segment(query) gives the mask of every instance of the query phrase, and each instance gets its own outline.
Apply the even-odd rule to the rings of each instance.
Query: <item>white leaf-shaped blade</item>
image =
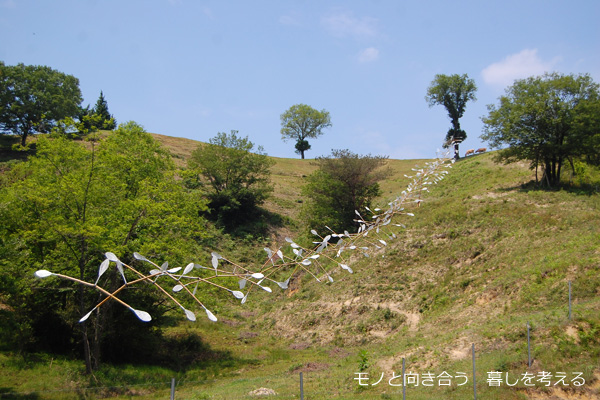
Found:
[[[93,308],[92,310],[82,317],[78,322],[82,323],[82,322],[86,321],[94,310]]]
[[[241,299],[245,296],[244,295],[241,291],[231,291],[231,292],[235,298],[240,299]]]
[[[205,308],[206,313],[209,319],[210,320],[214,322],[218,321],[217,320],[216,316],[209,310]]]
[[[179,284],[175,286],[174,286],[172,290],[175,292],[178,292],[182,290],[183,288],[183,286]]]
[[[195,297],[198,288],[199,282],[197,282],[192,293]]]
[[[272,253],[271,249],[267,248],[264,248],[264,250],[267,254],[270,260],[271,256],[272,258]]]
[[[241,279],[238,281],[239,287],[240,289],[244,289],[244,286],[245,288],[247,282],[246,279]]]
[[[131,309],[134,313],[140,320],[144,322],[148,322],[152,319],[149,313],[139,310]]]
[[[148,261],[147,258],[136,252],[134,252],[133,255],[135,259],[143,261]]]
[[[309,257],[307,258],[313,259],[317,259],[321,256],[318,254],[314,254],[316,255],[312,255]]]
[[[314,230],[309,231],[311,232],[311,234],[318,236],[318,235],[317,231],[313,229]]]
[[[185,309],[184,310],[185,314],[187,319],[193,322],[196,321],[196,317],[194,313],[192,311]]]
[[[120,273],[121,274],[125,284],[126,283],[127,283],[124,273],[122,263],[118,260],[117,259],[116,264],[117,268]]]
[[[179,267],[175,267],[177,268],[173,268],[166,271],[170,273],[172,274],[177,272],[181,270],[183,268]]]
[[[108,259],[106,259],[102,261],[99,268],[98,279],[105,273],[109,266],[110,262]]]
[[[353,273],[353,271],[348,265],[344,264],[339,264],[341,268],[346,270],[351,273]]]
[[[115,254],[111,252],[106,252],[105,255],[106,258],[111,261],[115,262],[119,261]]]
[[[385,246],[387,246],[387,243],[383,240],[380,239],[379,242],[383,244]]]
[[[38,278],[45,278],[50,276],[54,274],[47,270],[39,270],[34,273],[34,275]]]
[[[282,250],[278,250],[277,253],[276,253],[281,260],[284,260],[284,257],[282,252],[280,251]]]
[[[287,237],[285,237],[285,241],[289,243],[293,243],[293,240],[291,238]]]
[[[150,269],[150,274],[153,275],[161,274],[162,272],[161,270],[157,269],[152,269],[151,271]]]
[[[161,266],[160,268],[162,271],[166,271],[168,267],[168,261],[166,262],[164,262]]]
[[[211,253],[213,254],[211,259],[212,265],[215,270],[218,268],[218,257],[214,254],[216,253]]]
[[[247,300],[249,293],[250,292],[248,292],[241,301],[241,304],[244,304]]]
[[[286,281],[282,282],[276,282],[278,286],[282,289],[288,289],[289,281],[290,280],[289,277]]]
[[[291,243],[290,246],[295,249],[297,249],[301,247],[295,243]]]
[[[262,289],[270,293],[272,292],[272,289],[270,287],[262,286],[259,285]]]
[[[256,279],[260,279],[264,278],[264,274],[260,273],[253,273],[251,276],[251,277]]]
[[[335,282],[334,281],[332,277],[328,275],[328,278],[331,283]]]
[[[300,263],[303,265],[307,266],[311,264],[313,262],[309,259],[305,259]]]
[[[194,268],[194,263],[189,263],[185,268],[183,272],[183,275],[185,275],[191,272]]]

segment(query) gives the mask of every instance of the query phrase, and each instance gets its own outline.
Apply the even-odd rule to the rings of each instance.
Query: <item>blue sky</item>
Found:
[[[281,141],[279,115],[292,105],[302,103],[331,112],[332,125],[323,136],[311,141],[312,149],[306,153],[308,158],[329,154],[332,149],[348,149],[360,154],[378,154],[403,159],[434,157],[450,125],[443,106],[429,108],[424,98],[427,88],[436,74],[468,74],[478,84],[477,101],[469,104],[460,125],[469,134],[460,151],[487,145],[480,139],[487,104],[494,103],[513,80],[552,71],[589,74],[600,83],[600,1],[523,0],[483,1],[326,1],[296,0],[292,1],[93,0],[66,1],[0,0],[0,59],[7,64],[46,65],[79,78],[85,104],[94,104],[102,90],[118,123],[134,119],[150,132],[205,141],[219,133],[237,130],[274,157],[296,157],[294,143]]]

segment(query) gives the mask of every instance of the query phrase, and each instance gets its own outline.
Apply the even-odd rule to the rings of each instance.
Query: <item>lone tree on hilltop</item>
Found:
[[[329,112],[323,109],[319,111],[305,104],[298,104],[291,107],[281,115],[281,129],[282,139],[285,141],[292,139],[296,140],[296,153],[300,154],[302,159],[305,159],[304,152],[310,149],[311,147],[306,138],[316,138],[323,134],[322,129],[332,126]]]
[[[529,160],[531,168],[537,169],[541,165],[543,172],[541,182],[543,186],[552,187],[560,183],[561,170],[564,162],[569,161],[574,171],[573,157],[582,157],[593,163],[600,161],[600,93],[599,85],[593,81],[589,75],[563,75],[556,73],[518,80],[506,90],[506,94],[500,97],[498,106],[488,105],[489,115],[483,118],[484,126],[484,133],[481,138],[498,148],[506,145],[510,146],[499,153],[499,159],[508,163],[523,160]]]
[[[8,66],[0,61],[0,130],[13,134],[21,136],[21,145],[25,147],[27,137],[35,132],[48,133],[55,126],[56,122],[66,117],[76,117],[79,111],[79,105],[82,100],[81,92],[79,88],[79,80],[73,76],[54,70],[46,66],[28,66],[21,64],[14,66]]]
[[[455,149],[455,158],[459,158],[458,151],[458,143],[462,142],[467,136],[466,132],[460,128],[459,120],[463,115],[465,111],[466,103],[470,100],[476,101],[475,93],[477,88],[473,79],[468,78],[467,74],[459,75],[457,74],[449,75],[437,74],[427,90],[427,94],[425,98],[430,107],[437,105],[443,105],[446,109],[451,120],[452,126],[447,133],[443,147],[446,148],[454,143]]]

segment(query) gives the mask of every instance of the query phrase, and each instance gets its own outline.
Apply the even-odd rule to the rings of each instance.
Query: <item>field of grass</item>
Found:
[[[211,349],[205,361],[174,368],[139,365],[105,366],[93,377],[84,376],[82,362],[42,355],[25,357],[0,353],[0,398],[33,399],[74,399],[107,397],[114,399],[163,399],[169,396],[171,377],[177,378],[176,399],[251,399],[250,392],[265,386],[278,394],[267,399],[299,399],[299,372],[303,373],[305,399],[402,399],[402,387],[390,386],[390,379],[400,374],[404,358],[407,373],[435,375],[434,386],[407,386],[407,399],[473,399],[472,345],[476,352],[477,398],[482,399],[600,399],[600,200],[598,171],[590,171],[591,185],[554,191],[540,190],[530,183],[534,174],[524,164],[499,165],[490,153],[457,161],[446,179],[434,187],[412,217],[401,221],[407,226],[382,254],[353,263],[354,274],[336,270],[333,284],[316,283],[307,276],[294,281],[290,291],[258,294],[243,305],[230,301],[218,308],[219,323],[183,321],[168,331],[168,336],[192,338],[186,343]],[[276,159],[272,178],[276,191],[265,207],[294,221],[273,233],[273,240],[302,233],[303,225],[296,221],[302,200],[300,193],[304,177],[316,168],[308,160]],[[383,204],[405,187],[409,180],[403,176],[421,160],[389,160],[394,173],[383,185]],[[164,142],[184,161],[193,144],[168,137]],[[498,387],[488,385],[489,371],[502,373],[502,384]],[[509,387],[526,373],[536,376],[529,388],[521,381]],[[440,386],[439,375],[445,372],[453,377],[451,386]],[[528,367],[527,324],[530,328],[532,365]],[[538,380],[544,371],[552,374],[550,387]],[[572,319],[568,314],[569,281],[572,289]],[[356,378],[361,371],[369,376],[363,387]],[[576,387],[573,380],[577,371],[586,383]],[[556,382],[562,372],[568,387]]]

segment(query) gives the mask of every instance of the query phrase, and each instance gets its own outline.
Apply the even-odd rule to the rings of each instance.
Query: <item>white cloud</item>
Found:
[[[377,60],[379,57],[379,52],[378,48],[370,47],[363,50],[359,53],[358,58],[359,62],[364,63],[371,62]]]
[[[376,26],[377,20],[370,17],[357,18],[348,13],[340,13],[321,18],[321,25],[327,29],[334,36],[342,38],[350,36],[356,38],[369,38],[377,35],[377,31]]]
[[[557,58],[551,61],[544,61],[538,55],[537,49],[526,49],[518,53],[507,56],[504,60],[492,64],[482,70],[482,75],[485,83],[504,87],[513,84],[515,80],[544,74],[546,72],[550,72],[558,60]]]

